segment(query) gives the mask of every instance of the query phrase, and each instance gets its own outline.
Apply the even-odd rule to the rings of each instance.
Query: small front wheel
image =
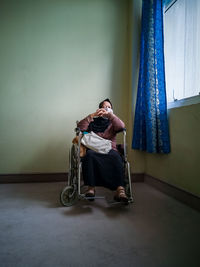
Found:
[[[68,207],[73,205],[77,203],[78,199],[78,193],[75,187],[73,186],[66,186],[62,191],[60,195],[60,201],[62,205]]]

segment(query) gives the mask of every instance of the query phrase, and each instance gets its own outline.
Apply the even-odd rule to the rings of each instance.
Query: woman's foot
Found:
[[[125,192],[125,191],[124,187],[120,186],[119,186],[116,191],[116,193],[114,197],[114,201],[115,199],[116,201],[121,202],[128,203],[128,198]]]
[[[90,187],[89,185],[88,189],[85,194],[86,197],[95,197],[95,187]],[[90,198],[92,199],[87,199],[90,201],[94,201],[94,198]]]

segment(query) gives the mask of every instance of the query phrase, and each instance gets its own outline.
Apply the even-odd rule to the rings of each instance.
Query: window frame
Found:
[[[167,99],[167,109],[175,108],[179,107],[186,106],[194,104],[199,104],[200,102],[200,91],[199,94],[194,96],[189,97],[180,99],[179,100],[177,99],[172,100],[174,101],[168,101]],[[164,11],[163,9],[164,14],[179,0],[172,0],[170,1],[169,1],[166,5],[164,0]],[[166,1],[167,3],[167,0]]]

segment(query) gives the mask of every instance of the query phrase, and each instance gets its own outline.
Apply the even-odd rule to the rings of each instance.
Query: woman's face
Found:
[[[111,105],[108,101],[104,101],[102,105],[102,108],[108,108],[112,109]]]

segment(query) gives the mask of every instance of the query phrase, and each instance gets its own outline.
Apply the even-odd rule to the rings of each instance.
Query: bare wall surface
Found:
[[[131,134],[128,137],[128,142],[131,146],[132,143],[133,125],[135,111],[135,107],[137,95],[138,78],[139,72],[140,47],[140,38],[141,26],[142,4],[142,0],[136,0],[132,1],[131,0],[130,11],[131,9],[130,20],[130,33],[131,39],[130,37],[131,49],[130,57],[131,59],[130,83],[129,89],[130,87],[129,108],[129,122],[128,127]],[[145,160],[144,153],[140,151],[131,149],[129,152],[131,165],[132,169],[132,172],[137,173],[144,173],[145,169]]]
[[[128,1],[114,0],[83,0],[69,1],[60,0],[56,1],[48,0],[22,0],[16,1],[2,0],[0,10],[0,34],[1,38],[0,47],[0,123],[1,127],[0,138],[0,174],[12,173],[63,172],[68,171],[68,151],[71,145],[76,121],[95,111],[99,102],[107,96],[112,99],[116,114],[124,120],[128,126],[129,120],[127,107],[129,103],[129,65],[127,36],[128,32]]]
[[[199,138],[200,136],[200,104],[197,104],[188,106],[176,108],[169,110],[169,121],[171,144],[171,153],[167,155],[146,154],[146,173],[152,176],[160,179],[170,184],[174,185],[191,193],[195,195],[200,196],[200,142]]]

